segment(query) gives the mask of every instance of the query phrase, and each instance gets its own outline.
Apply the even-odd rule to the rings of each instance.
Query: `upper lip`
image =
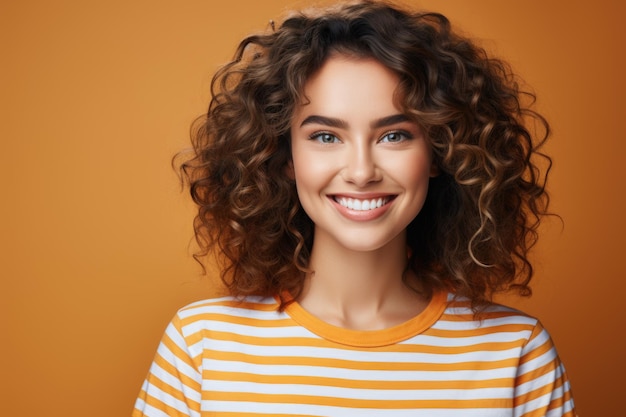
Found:
[[[349,198],[361,200],[368,200],[382,198],[391,198],[396,196],[396,194],[384,193],[333,193],[328,196],[334,198]]]

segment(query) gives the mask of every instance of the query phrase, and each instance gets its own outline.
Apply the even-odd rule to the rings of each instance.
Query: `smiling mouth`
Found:
[[[334,199],[338,204],[351,210],[358,211],[367,211],[376,209],[381,207],[387,204],[392,200],[391,196],[369,199],[359,199],[336,196],[335,195]]]

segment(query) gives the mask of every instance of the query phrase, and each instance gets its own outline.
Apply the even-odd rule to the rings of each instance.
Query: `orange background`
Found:
[[[193,118],[204,111],[209,99],[209,79],[216,67],[230,58],[238,40],[249,32],[266,28],[269,19],[279,19],[286,9],[303,4],[292,0],[254,1],[153,1],[3,0],[0,4],[0,99],[1,263],[1,414],[5,416],[128,416],[164,327],[178,307],[214,293],[190,255],[192,207],[169,166],[171,155],[188,144],[188,128]],[[530,301],[508,301],[540,318],[550,330],[569,371],[581,416],[616,416],[622,408],[625,367],[624,314],[621,306],[625,289],[624,246],[624,156],[625,84],[623,12],[617,1],[507,2],[496,0],[424,0],[413,4],[443,12],[463,30],[484,41],[484,46],[510,61],[539,95],[538,107],[549,117],[555,131],[548,149],[556,161],[550,185],[554,209],[566,221],[563,230],[557,221],[546,222],[536,256],[535,296]]]

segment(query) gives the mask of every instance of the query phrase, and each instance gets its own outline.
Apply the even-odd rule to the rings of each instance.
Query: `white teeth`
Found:
[[[382,198],[367,200],[361,200],[349,198],[342,197],[335,200],[342,206],[352,210],[359,211],[366,211],[375,209],[381,207],[388,202],[388,198]]]

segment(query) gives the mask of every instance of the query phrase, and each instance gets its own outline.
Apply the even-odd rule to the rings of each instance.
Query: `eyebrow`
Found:
[[[309,116],[301,123],[300,127],[304,126],[308,124],[318,124],[330,127],[340,128],[344,129],[348,127],[348,123],[342,119],[334,118],[318,115]]]
[[[388,126],[396,124],[410,121],[409,117],[403,114],[397,114],[395,115],[388,116],[377,120],[370,124],[372,128],[379,128]]]
[[[330,127],[345,129],[350,125],[345,120],[318,115],[310,115],[301,123],[300,127],[310,124],[318,124]],[[397,114],[395,115],[387,116],[374,121],[369,125],[373,128],[379,128],[388,126],[399,123],[410,121],[409,117],[403,114]]]

